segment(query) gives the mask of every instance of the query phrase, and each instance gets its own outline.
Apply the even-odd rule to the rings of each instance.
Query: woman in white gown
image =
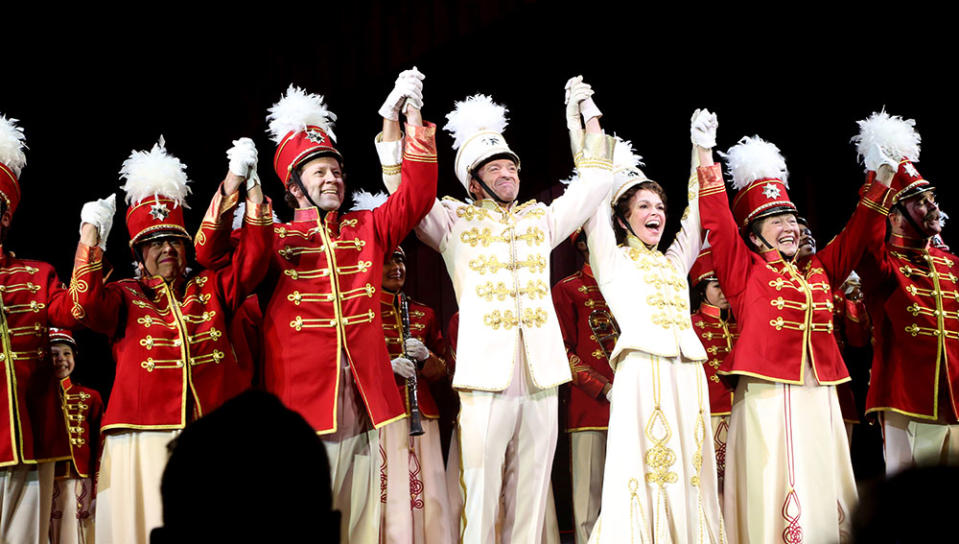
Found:
[[[696,163],[711,164],[717,122],[714,114],[697,110],[692,119],[693,169],[689,181],[689,206],[684,214],[680,231],[665,254],[657,250],[666,218],[665,194],[659,184],[646,178],[627,143],[618,143],[614,156],[614,182],[611,196],[585,225],[590,253],[590,262],[600,288],[622,330],[610,360],[614,373],[601,512],[590,538],[590,543],[726,542],[719,503],[707,384],[701,364],[708,358],[691,325],[687,275],[700,250],[702,238],[697,202]]]

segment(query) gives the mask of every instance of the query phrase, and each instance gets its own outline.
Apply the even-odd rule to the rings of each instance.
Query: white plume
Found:
[[[336,143],[336,137],[332,130],[336,115],[328,110],[322,95],[312,94],[291,84],[284,96],[268,110],[270,114],[266,117],[269,124],[268,132],[275,143],[280,143],[288,133],[306,130],[307,125],[320,126],[329,136]]]
[[[864,158],[868,151],[878,144],[885,154],[897,161],[907,158],[915,162],[919,161],[921,136],[915,129],[915,120],[890,115],[884,110],[874,113],[866,119],[857,122],[860,128],[860,133],[850,140],[856,144],[858,154],[860,161]]]
[[[235,230],[241,228],[242,226],[245,213],[245,201],[240,201],[234,213],[232,224],[232,229]],[[279,223],[279,220],[274,210],[272,216],[273,223]]]
[[[777,146],[756,136],[751,137],[745,136],[725,153],[718,153],[726,160],[727,168],[733,177],[732,186],[738,190],[744,188],[757,179],[770,178],[780,179],[788,189],[788,172],[785,161]]]
[[[131,205],[140,202],[144,199],[154,195],[165,196],[172,199],[179,205],[189,208],[184,200],[191,191],[187,185],[189,181],[185,172],[186,166],[177,158],[167,153],[162,135],[150,151],[133,151],[123,164],[119,176],[127,182],[121,187],[126,193],[126,204]]]
[[[16,124],[18,120],[0,114],[0,163],[2,163],[12,170],[15,175],[19,177],[22,169],[26,162],[26,158],[23,152],[25,148],[23,129]]]
[[[354,205],[351,209],[351,211],[372,210],[385,203],[388,197],[387,194],[382,191],[374,194],[364,190],[360,190],[352,194]]]
[[[637,169],[645,165],[642,161],[642,157],[636,154],[632,146],[631,142],[616,136],[615,143],[613,161],[613,168],[614,172],[626,169]]]
[[[508,111],[506,107],[495,103],[490,96],[478,94],[469,97],[465,100],[455,103],[454,110],[446,115],[448,123],[442,128],[449,132],[454,139],[453,149],[457,149],[473,135],[480,131],[488,130],[502,134],[509,123],[506,115]]]

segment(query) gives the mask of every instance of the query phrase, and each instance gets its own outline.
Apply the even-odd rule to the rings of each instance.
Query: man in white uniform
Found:
[[[461,486],[465,497],[459,537],[465,542],[493,542],[497,510],[503,490],[504,471],[516,470],[515,510],[511,526],[501,528],[502,538],[514,542],[537,542],[542,536],[551,468],[557,435],[557,387],[571,379],[562,337],[550,296],[549,252],[581,225],[608,193],[611,180],[612,139],[603,135],[599,123],[600,113],[591,99],[592,89],[577,76],[567,83],[567,115],[579,178],[549,206],[535,201],[518,204],[520,158],[509,148],[502,133],[506,126],[506,108],[479,94],[457,104],[445,128],[454,138],[456,176],[475,200],[468,204],[449,197],[437,202],[415,230],[422,241],[442,254],[453,282],[460,311],[457,358],[453,385],[459,392],[461,406],[457,432],[461,445]],[[390,153],[382,142],[378,144],[382,162],[389,164]],[[387,175],[388,189],[396,190]]]

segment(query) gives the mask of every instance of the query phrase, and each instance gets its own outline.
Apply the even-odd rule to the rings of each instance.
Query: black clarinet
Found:
[[[415,370],[413,375],[407,379],[406,384],[410,408],[410,422],[409,436],[419,436],[424,434],[421,419],[421,414],[418,406],[417,385],[417,378]],[[407,296],[401,292],[400,297],[400,311],[402,324],[403,350],[403,355],[409,359],[406,349],[406,342],[410,337],[410,324],[408,302]]]

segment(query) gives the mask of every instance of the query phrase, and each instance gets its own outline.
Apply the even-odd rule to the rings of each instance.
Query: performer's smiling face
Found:
[[[477,169],[476,175],[501,199],[510,203],[517,198],[519,189],[520,179],[518,174],[519,170],[515,162],[510,159],[504,158],[490,161]],[[471,180],[470,187],[471,192],[487,198],[491,198],[478,184]]]
[[[59,342],[51,345],[50,350],[53,363],[54,372],[57,379],[61,379],[70,375],[75,367],[74,354],[72,347],[68,344]]]
[[[800,225],[800,236],[799,257],[802,258],[815,254],[817,250],[816,239],[814,238],[810,228],[804,225]]]
[[[384,263],[382,283],[382,287],[386,290],[395,293],[400,291],[405,283],[406,270],[405,263],[405,256],[397,251],[392,254]]]
[[[300,179],[309,196],[318,207],[325,211],[337,210],[344,200],[345,188],[343,174],[339,161],[333,157],[326,156],[314,159],[308,162],[301,168]],[[307,207],[312,206],[295,183],[290,183],[290,190],[296,199],[300,207]]]
[[[932,191],[928,191],[902,201],[903,205],[915,223],[920,226],[923,232],[917,234],[923,237],[930,237],[940,233],[942,229],[941,220],[941,215],[935,195]],[[914,229],[897,207],[893,207],[893,212],[889,217],[894,234],[915,236]]]
[[[141,262],[142,267],[148,275],[162,277],[165,281],[171,282],[184,274],[186,267],[186,242],[182,237],[164,236],[140,244]]]
[[[640,240],[648,246],[656,246],[661,239],[666,219],[666,207],[660,196],[654,191],[647,189],[641,189],[632,196],[627,217],[633,231]]]
[[[778,249],[783,256],[790,258],[796,254],[799,248],[800,232],[799,224],[794,213],[782,213],[761,219],[759,229],[763,239],[770,244],[774,249]],[[749,237],[755,247],[765,249],[766,247],[754,233],[750,232]]]

